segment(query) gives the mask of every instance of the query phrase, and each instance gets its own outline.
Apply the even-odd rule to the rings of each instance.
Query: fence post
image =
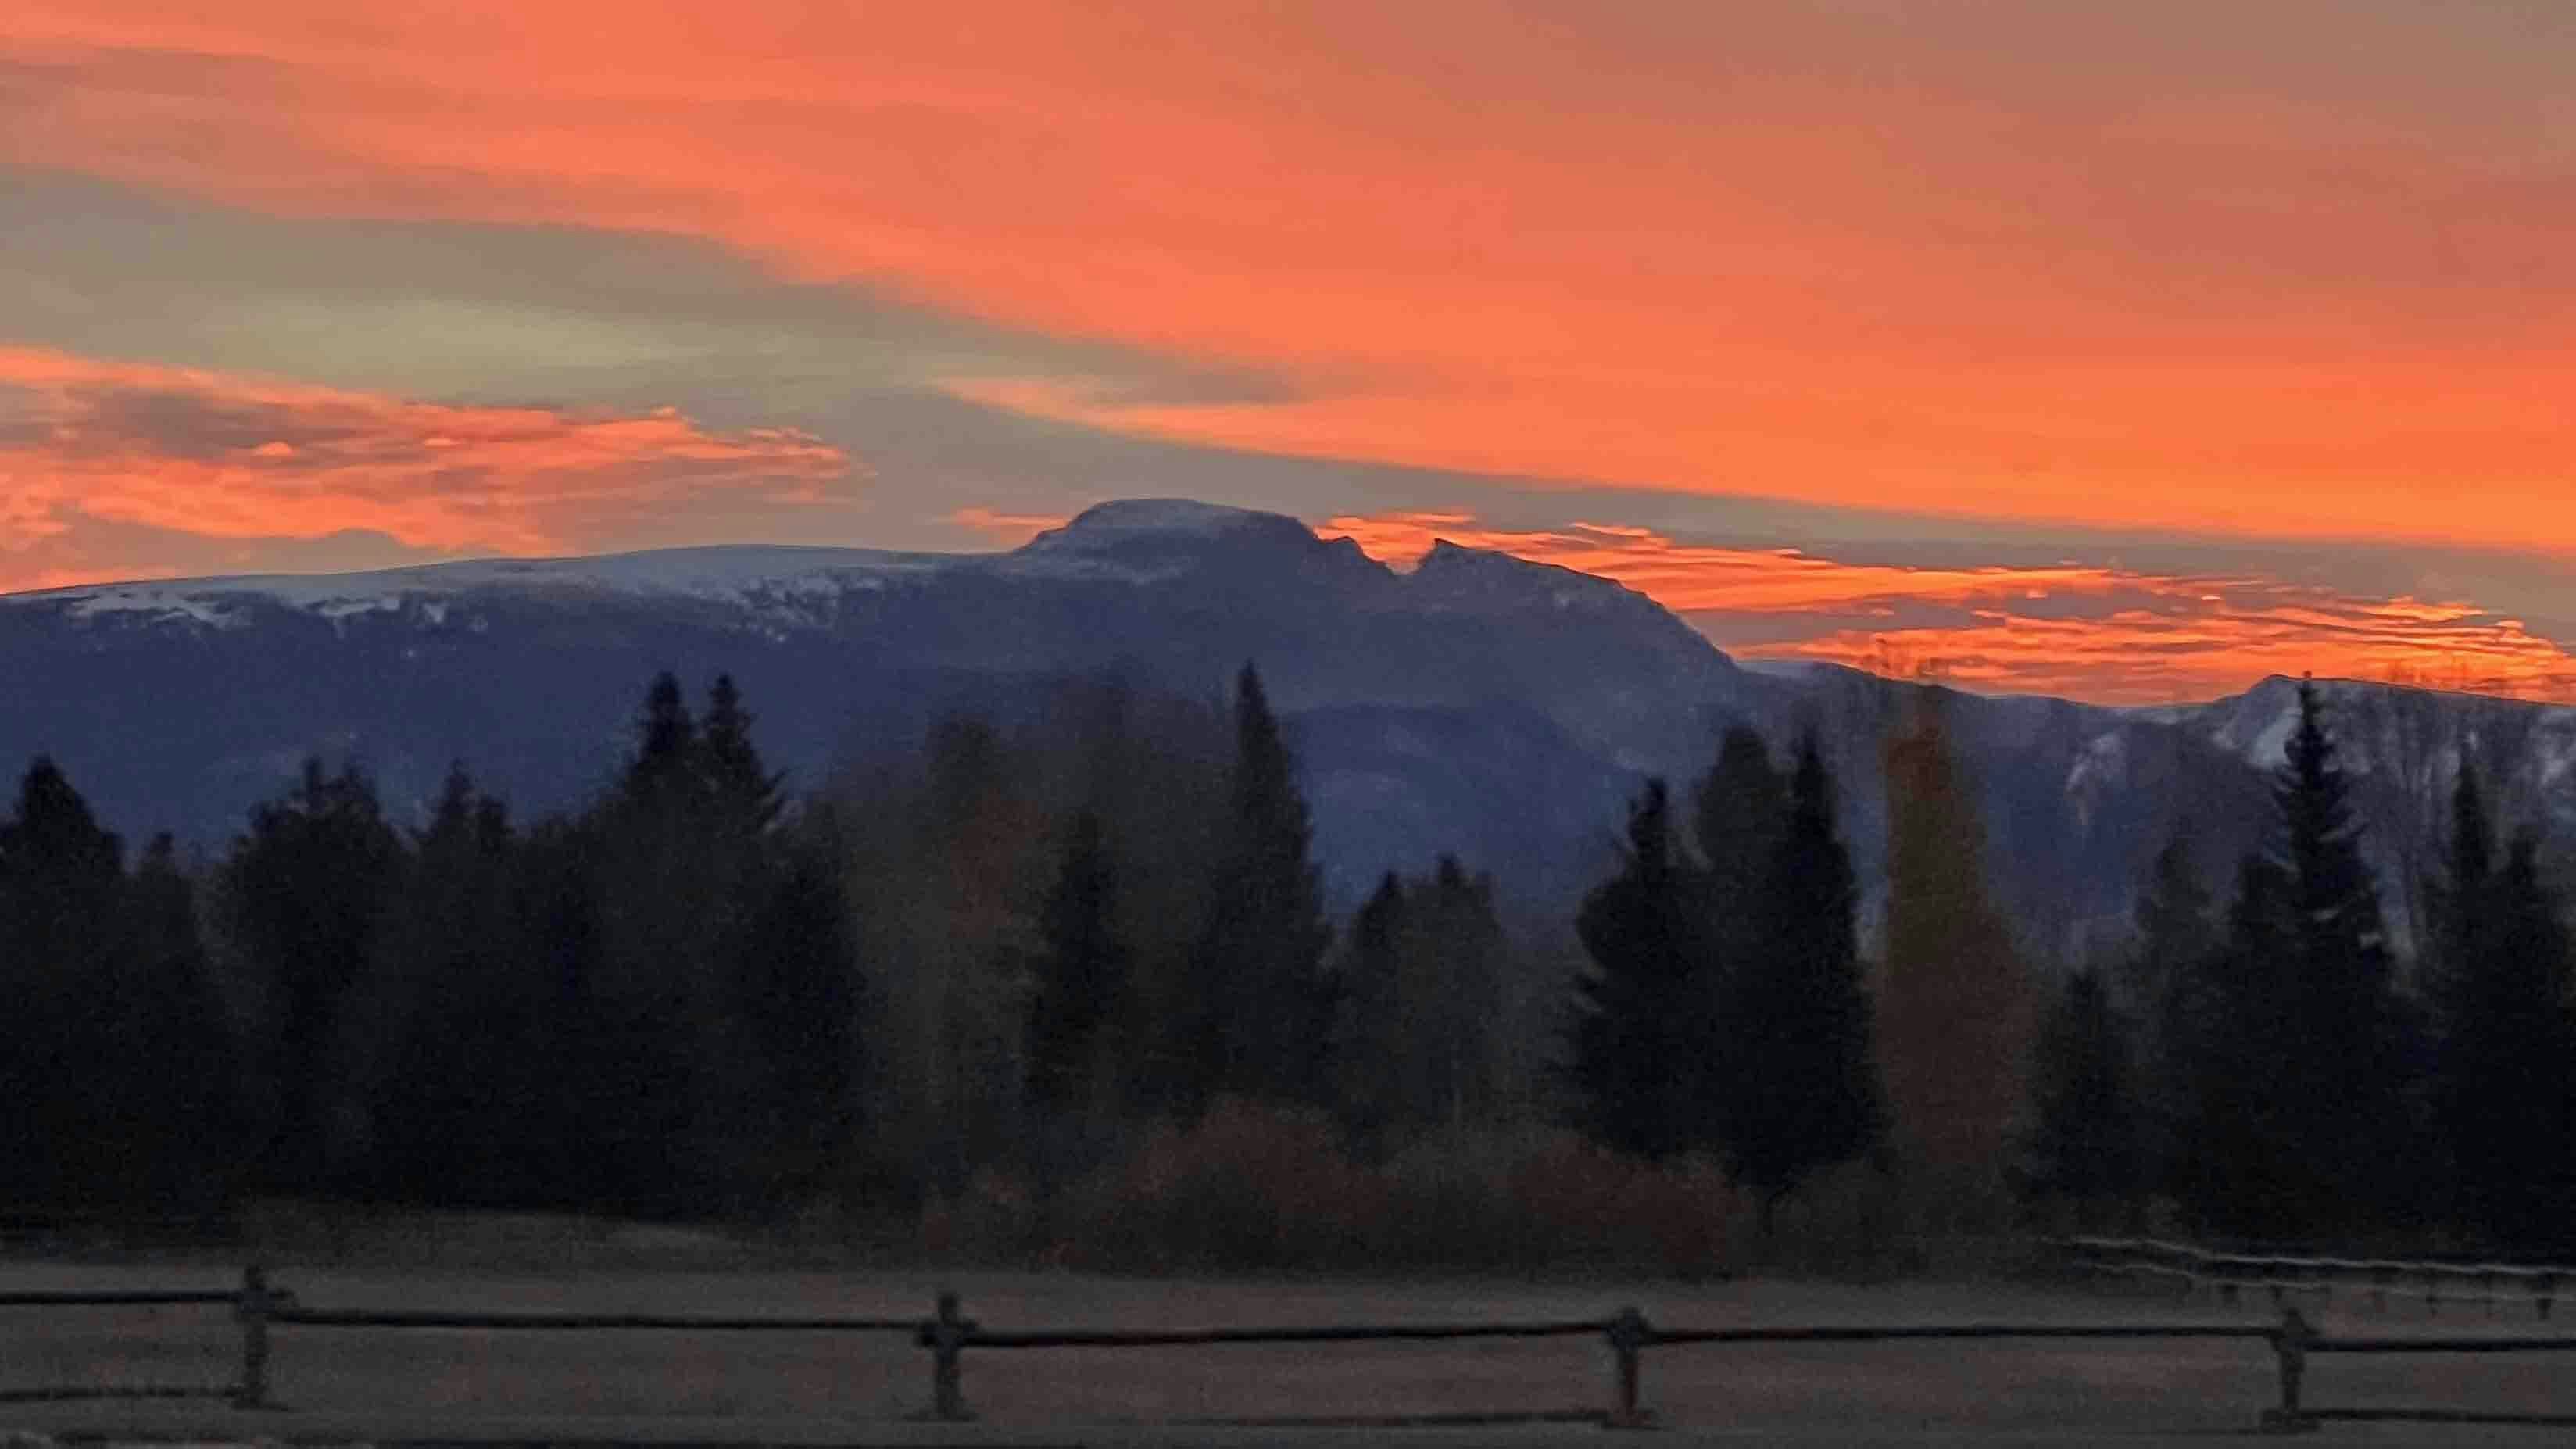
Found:
[[[269,1316],[277,1301],[269,1288],[263,1265],[253,1264],[245,1267],[242,1284],[235,1303],[235,1314],[242,1331],[242,1366],[233,1406],[244,1411],[276,1408],[269,1391]]]
[[[2557,1277],[2553,1274],[2542,1274],[2538,1280],[2535,1304],[2538,1319],[2545,1321],[2551,1317],[2552,1306],[2557,1284]]]
[[[2295,1306],[2284,1309],[2281,1326],[2270,1336],[2279,1366],[2281,1401],[2278,1407],[2263,1414],[2262,1427],[2270,1433],[2295,1433],[2312,1431],[2319,1425],[2302,1411],[2302,1384],[2308,1348],[2315,1336],[2313,1328]]]
[[[1607,1337],[1616,1357],[1616,1403],[1606,1422],[1608,1427],[1631,1429],[1649,1427],[1654,1416],[1639,1407],[1641,1349],[1653,1341],[1653,1332],[1639,1310],[1632,1305],[1622,1308],[1607,1327]]]
[[[960,1315],[958,1293],[944,1289],[937,1294],[935,1318],[923,1326],[918,1341],[933,1350],[933,1403],[929,1417],[944,1422],[965,1422],[974,1418],[963,1401],[961,1361],[963,1349],[978,1325]]]

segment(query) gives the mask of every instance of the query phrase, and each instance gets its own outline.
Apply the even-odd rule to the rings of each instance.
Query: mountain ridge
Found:
[[[2020,917],[2057,952],[2115,933],[2146,858],[2186,821],[2204,835],[2211,884],[2262,829],[2259,779],[2296,686],[2278,678],[2201,705],[2120,708],[2034,695],[1983,695],[1828,666],[1744,668],[1672,613],[1618,582],[1444,541],[1411,570],[1396,570],[1288,516],[1164,498],[1104,503],[1010,551],[948,554],[755,543],[556,559],[460,560],[357,573],[97,583],[0,596],[0,676],[20,680],[21,707],[0,712],[0,763],[52,751],[121,830],[163,828],[212,848],[310,752],[367,762],[398,809],[424,801],[459,756],[527,814],[571,805],[613,773],[643,680],[668,667],[697,687],[720,669],[735,674],[762,720],[763,749],[809,786],[842,764],[911,749],[940,711],[1035,711],[1049,682],[1116,670],[1152,687],[1206,697],[1247,659],[1258,662],[1292,728],[1311,736],[1305,763],[1330,890],[1346,906],[1384,868],[1421,869],[1425,849],[1450,848],[1561,912],[1645,774],[1691,781],[1729,721],[1752,723],[1776,746],[1813,727],[1843,783],[1845,829],[1871,891],[1885,840],[1878,743],[1929,703],[1940,703],[1985,803],[1989,862]],[[2576,709],[2328,681],[2350,733],[2367,819],[2419,834],[2459,758],[2477,758],[2507,802],[2559,841],[2576,834],[2565,787],[2576,781]],[[1539,771],[1568,797],[1533,803],[1511,768]],[[2394,883],[2411,870],[2409,847],[2375,860]],[[1442,761],[1402,741],[1444,739],[1462,755]]]

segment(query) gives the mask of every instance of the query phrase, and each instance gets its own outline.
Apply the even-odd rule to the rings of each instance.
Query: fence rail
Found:
[[[2548,1320],[2563,1287],[2576,1286],[2576,1267],[2399,1260],[2227,1252],[2153,1239],[2076,1237],[2053,1240],[2052,1245],[2098,1272],[2177,1281],[2186,1293],[2208,1286],[2230,1301],[2245,1290],[2267,1292],[2280,1304],[2294,1294],[2312,1293],[2329,1300],[2338,1289],[2365,1294],[2383,1308],[2391,1295],[2422,1300],[2436,1313],[2444,1304],[2531,1304],[2538,1318]]]
[[[2278,1323],[1828,1325],[1659,1328],[1632,1306],[1598,1320],[1125,1329],[1063,1328],[990,1331],[964,1315],[956,1293],[941,1292],[929,1317],[752,1317],[613,1313],[396,1311],[307,1307],[253,1266],[235,1291],[28,1292],[0,1294],[0,1307],[229,1306],[241,1332],[240,1377],[231,1387],[199,1389],[79,1387],[0,1390],[0,1404],[114,1398],[223,1398],[243,1409],[281,1410],[270,1383],[272,1328],[454,1331],[903,1333],[931,1352],[932,1398],[928,1419],[971,1420],[963,1392],[963,1360],[967,1350],[1136,1349],[1221,1345],[1599,1337],[1614,1359],[1612,1406],[1605,1414],[1513,1416],[1592,1419],[1616,1427],[1641,1427],[1654,1419],[1642,1402],[1642,1358],[1649,1349],[1776,1343],[1849,1344],[1992,1340],[2048,1341],[2262,1340],[2272,1349],[2279,1372],[2280,1401],[2260,1415],[2264,1427],[2287,1432],[2328,1419],[2552,1425],[2576,1423],[2576,1416],[2481,1413],[2454,1409],[2309,1407],[2302,1402],[2305,1367],[2313,1355],[2550,1353],[2576,1351],[2576,1335],[2333,1336],[2320,1334],[2296,1306],[2284,1307]],[[1450,1419],[1494,1423],[1498,1415],[1469,1415]],[[2204,1254],[2214,1260],[2245,1255]]]

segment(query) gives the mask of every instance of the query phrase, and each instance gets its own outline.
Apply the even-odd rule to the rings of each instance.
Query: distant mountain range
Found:
[[[1532,920],[1557,920],[1613,864],[1625,800],[1651,772],[1685,785],[1705,769],[1724,724],[1745,719],[1779,744],[1813,727],[1844,782],[1846,831],[1874,892],[1884,835],[1878,743],[1936,688],[1827,666],[1746,670],[1652,600],[1598,577],[1445,544],[1402,573],[1285,517],[1178,500],[1109,502],[1007,554],[952,555],[790,547],[710,547],[582,559],[467,562],[356,574],[113,584],[0,596],[0,765],[13,772],[37,751],[54,754],[111,826],[134,838],[159,827],[214,850],[313,753],[361,760],[399,816],[419,812],[455,758],[528,815],[579,803],[617,768],[645,681],[667,667],[695,689],[730,670],[758,717],[758,743],[798,783],[917,748],[932,720],[954,710],[1024,718],[1065,678],[1118,670],[1139,684],[1214,698],[1246,659],[1257,661],[1300,751],[1330,893],[1347,908],[1384,868],[1423,869],[1443,849],[1497,875]],[[1953,734],[1984,792],[1992,873],[2034,942],[2059,951],[2117,931],[2146,860],[2188,818],[2215,889],[2265,820],[2263,781],[2295,714],[2294,685],[2278,678],[2213,704],[2140,710],[1942,691]],[[2508,809],[2565,842],[2576,837],[2576,710],[2340,681],[2326,686],[2401,931],[2415,862],[2464,749],[2501,785]]]

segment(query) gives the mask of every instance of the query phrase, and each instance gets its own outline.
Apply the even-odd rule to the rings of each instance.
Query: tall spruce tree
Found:
[[[1340,1096],[1344,1126],[1363,1152],[1373,1156],[1383,1150],[1400,1114],[1388,1081],[1404,1048],[1404,984],[1402,979],[1407,903],[1403,883],[1396,872],[1388,871],[1355,915],[1345,940],[1341,972],[1345,987],[1346,1020],[1342,1034]]]
[[[2446,875],[2432,894],[2436,944],[2426,971],[2439,1044],[2430,1096],[2435,1127],[2453,1170],[2452,1212],[2462,1225],[2499,1249],[2531,1251],[2554,1248],[2576,1236],[2564,1226],[2576,1199],[2576,1002],[2571,1002],[2569,941],[2555,901],[2540,880],[2536,846],[2528,836],[2517,841],[2502,869],[2496,866],[2492,828],[2474,767],[2464,759],[2455,788]]]
[[[2299,717],[2274,788],[2282,831],[2278,857],[2287,885],[2289,1001],[2276,1089],[2283,1094],[2296,1150],[2312,1159],[2315,1179],[2299,1218],[2313,1229],[2341,1233],[2405,1214],[2416,1190],[2406,1032],[2374,878],[2361,853],[2347,785],[2315,685],[2304,681],[2299,692]]]
[[[2135,1202],[2148,1181],[2141,1121],[2126,1024],[2101,973],[2087,967],[2073,972],[2041,1023],[2034,1049],[2031,1121],[2022,1139],[2016,1183],[2027,1199],[2071,1205],[2083,1227],[2098,1227]]]
[[[237,839],[223,872],[224,921],[238,953],[255,971],[269,1004],[264,1073],[271,1108],[261,1173],[268,1189],[290,1193],[341,1192],[353,1186],[347,1131],[348,1069],[337,1052],[345,1040],[350,993],[376,953],[378,936],[409,864],[405,844],[383,814],[372,782],[354,764],[330,775],[312,758],[291,792],[253,808],[249,832]]]
[[[114,1041],[118,978],[122,970],[122,896],[125,888],[121,841],[96,822],[86,802],[50,757],[37,757],[22,778],[13,814],[0,824],[0,983],[10,998],[6,1040],[0,1040],[0,1089],[8,1106],[0,1112],[0,1159],[11,1175],[0,1193],[71,1208],[95,1196],[106,1156],[115,1150],[99,1108],[112,1092],[122,1046]]]
[[[2192,995],[2219,946],[2213,899],[2198,869],[2190,827],[2178,827],[2154,858],[2132,914],[2136,936],[2110,1004],[2132,1027],[2138,1138],[2143,1190],[2169,1187],[2189,1106]]]
[[[1675,852],[1667,786],[1655,778],[1632,806],[1621,873],[1587,894],[1575,926],[1594,970],[1577,982],[1569,1068],[1581,1127],[1591,1138],[1621,1152],[1657,1160],[1706,1145],[1713,1136],[1713,1110],[1702,1065],[1712,1045],[1692,1030],[1706,1016],[1694,1008],[1709,994],[1716,963],[1697,884]]]
[[[2180,982],[2173,1060],[2180,1069],[2184,1111],[2167,1180],[2188,1219],[2203,1231],[2241,1238],[2281,1237],[2303,1230],[2305,1205],[2317,1192],[2297,1135],[2298,1123],[2277,1083],[2296,1005],[2286,961],[2292,949],[2291,882],[2281,866],[2257,854],[2241,861],[2222,943]]]
[[[1859,960],[1855,920],[1857,886],[1848,853],[1838,835],[1832,782],[1813,736],[1802,742],[1790,782],[1785,822],[1763,871],[1752,952],[1733,962],[1719,1017],[1722,1035],[1712,1054],[1724,1065],[1717,1104],[1719,1142],[1733,1180],[1760,1193],[1763,1232],[1770,1234],[1778,1206],[1818,1169],[1860,1157],[1880,1143],[1886,1124],[1873,1050],[1872,1011]]]
[[[866,1001],[851,907],[841,875],[849,852],[837,813],[818,807],[795,820],[744,934],[736,1010],[745,1027],[741,1047],[749,1072],[740,1116],[746,1123],[754,1200],[773,1207],[793,1198],[825,1195],[840,1185],[836,1176],[856,1145],[863,1071],[861,1028]]]
[[[1723,954],[1729,963],[1745,959],[1754,950],[1762,928],[1762,899],[1790,822],[1790,783],[1775,766],[1761,734],[1739,723],[1724,731],[1716,760],[1695,791],[1695,840],[1705,869],[1710,907],[1725,945]]]
[[[379,1192],[404,1200],[490,1207],[528,1206],[539,1200],[545,1145],[519,1134],[520,1114],[560,1063],[549,1062],[541,1014],[548,1005],[525,966],[513,895],[518,845],[502,801],[479,793],[462,763],[452,767],[428,825],[413,837],[414,865],[379,940],[380,1033],[389,1043],[371,1083],[375,1179]]]
[[[1200,1099],[1216,1091],[1323,1105],[1328,1100],[1330,1025],[1337,1010],[1336,983],[1323,966],[1331,931],[1323,918],[1318,871],[1310,857],[1311,830],[1308,809],[1295,783],[1295,765],[1255,667],[1247,662],[1236,679],[1236,746],[1228,823],[1203,931],[1192,959],[1197,996]]]
[[[118,1016],[116,1052],[122,1089],[116,1099],[125,1120],[119,1135],[131,1144],[114,1190],[151,1211],[200,1215],[219,1211],[239,1187],[243,1103],[239,1046],[215,986],[198,922],[195,884],[179,865],[173,837],[164,831],[148,842],[129,880],[125,901],[129,957]]]
[[[1117,929],[1119,906],[1115,865],[1099,814],[1089,809],[1077,810],[1067,829],[1059,866],[1040,916],[1041,943],[1035,964],[1036,986],[1030,1000],[1028,1088],[1032,1106],[1042,1118],[1078,1116],[1106,1095],[1101,1078],[1112,1044],[1106,1039],[1109,1026],[1120,1016],[1128,986],[1130,954]]]

